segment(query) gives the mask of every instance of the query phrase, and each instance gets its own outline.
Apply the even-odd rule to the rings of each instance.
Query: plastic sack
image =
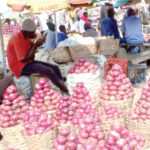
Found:
[[[81,82],[83,82],[85,87],[86,87],[89,92],[90,96],[94,98],[97,98],[98,97],[98,93],[101,87],[100,74],[100,73],[98,70],[97,73],[93,74],[94,73],[89,73],[73,74],[68,74],[67,79],[67,83],[70,95],[72,95],[73,91],[73,89],[76,85],[76,83]]]
[[[92,63],[98,66],[99,67],[100,77],[99,77],[102,84],[104,81],[104,64],[107,59],[106,58],[104,55],[99,55],[95,54],[97,55],[92,55],[87,57],[86,59],[90,61]]]
[[[15,77],[14,76],[14,81],[16,85],[16,86],[18,89],[22,89],[25,93],[27,96],[26,98],[29,98],[30,97],[32,92],[31,91],[31,81],[30,76],[22,76],[18,79]]]

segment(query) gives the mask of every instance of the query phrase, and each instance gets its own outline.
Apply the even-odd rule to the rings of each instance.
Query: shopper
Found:
[[[87,24],[86,22],[84,26],[85,32],[81,35],[84,37],[97,37],[98,36],[98,32],[95,31],[97,30],[95,30],[91,27],[91,23],[87,22]]]
[[[7,52],[7,56],[9,67],[16,77],[18,78],[23,75],[30,75],[34,73],[38,73],[42,74],[46,76],[57,86],[63,91],[67,93],[68,93],[68,90],[64,83],[60,70],[59,70],[58,66],[51,64],[49,64],[44,62],[36,61],[34,60],[35,52],[36,52],[38,47],[39,47],[45,42],[45,38],[40,38],[33,43],[31,43],[30,39],[32,39],[36,37],[36,36],[35,32],[37,27],[36,26],[33,20],[29,18],[28,18],[24,20],[22,26],[22,31],[21,31],[10,39],[8,45]]]

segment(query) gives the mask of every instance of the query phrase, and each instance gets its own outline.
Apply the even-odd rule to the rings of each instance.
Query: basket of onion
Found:
[[[37,81],[39,82],[35,85],[34,94],[31,98],[30,103],[31,110],[32,109],[40,109],[44,112],[46,112],[50,115],[56,112],[56,110],[58,103],[58,99],[59,99],[61,95],[56,91],[51,88],[50,83],[45,80],[47,79],[41,78]]]
[[[0,115],[0,125],[1,129],[0,131],[2,134],[9,148],[11,148],[25,150],[27,149],[27,146],[21,133],[21,131],[23,128],[22,124],[22,120],[26,112],[29,109],[24,97],[19,95],[15,86],[11,85],[6,90],[3,96],[3,103],[0,107],[1,112]]]
[[[41,111],[37,111],[29,110],[31,111],[27,112],[24,118],[24,131],[23,129],[22,133],[25,139],[26,143],[28,147],[28,150],[51,150],[53,145],[54,139],[56,138],[57,134],[57,124],[53,121],[51,117]]]
[[[132,85],[130,81],[123,72],[122,68],[118,65],[117,64],[112,67],[112,68],[108,73],[106,77],[105,83],[102,86],[101,90],[99,91],[100,101],[101,106],[105,105],[106,104],[112,103],[117,105],[117,107],[125,111],[129,112],[132,107],[133,99],[133,98],[135,94]]]
[[[148,148],[150,145],[150,114],[149,116],[150,112],[150,79],[147,86],[143,87],[142,91],[141,96],[137,102],[136,102],[134,107],[132,111],[129,114],[127,123],[128,127],[128,128],[143,134],[147,140],[148,141],[147,144]]]
[[[72,95],[74,87],[76,87],[76,85],[78,82],[82,82],[89,92],[89,94],[93,99],[93,97],[99,99],[98,92],[100,90],[101,84],[100,77],[100,73],[99,69],[97,65],[93,64],[89,61],[86,59],[81,57],[76,61],[74,65],[69,71],[67,77],[67,83],[70,95]]]
[[[118,107],[114,104],[106,104],[108,105],[104,105],[104,106],[101,110],[100,108],[99,115],[102,122],[102,125],[101,125],[105,133],[106,135],[110,129],[111,125],[115,123],[118,123],[125,127],[126,127],[126,122],[125,122],[126,120],[124,112],[117,108]]]
[[[70,105],[77,107],[77,109],[79,105],[84,102],[85,103],[93,104],[91,105],[94,107],[96,108],[94,109],[98,108],[99,104],[99,102],[96,98],[92,97],[91,99],[91,95],[90,97],[89,92],[86,87],[85,87],[83,82],[78,82],[77,84],[76,82],[76,86],[73,88],[73,92],[71,96],[71,100],[72,104]]]
[[[137,133],[131,131],[123,127],[122,125],[118,124],[113,124],[111,127],[111,128],[108,135],[107,135],[104,147],[104,149],[109,150],[145,150],[146,141],[144,137],[141,135]]]

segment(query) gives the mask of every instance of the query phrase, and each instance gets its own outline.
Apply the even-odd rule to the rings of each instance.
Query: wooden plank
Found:
[[[150,50],[149,50],[142,52],[138,54],[128,54],[128,61],[129,61],[133,64],[138,64],[142,62],[146,61],[150,59]]]

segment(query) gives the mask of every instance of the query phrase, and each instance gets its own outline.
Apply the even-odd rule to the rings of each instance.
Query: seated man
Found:
[[[127,13],[128,16],[123,20],[122,29],[123,36],[125,40],[128,45],[139,45],[144,44],[144,39],[142,31],[142,23],[140,19],[141,18],[136,17],[135,15],[135,11],[133,9],[129,9]]]
[[[88,23],[85,23],[84,28],[86,32],[85,32],[82,34],[84,38],[85,37],[97,37],[98,35],[98,33],[91,27],[91,23],[90,22],[86,22]]]
[[[65,39],[68,39],[68,37],[66,32],[66,27],[64,25],[61,25],[59,27],[60,32],[57,34],[57,42],[56,42],[56,39],[55,39],[55,45],[57,45],[59,42],[64,41]],[[54,46],[57,47],[57,46]],[[57,43],[57,44],[56,43]]]
[[[104,36],[114,36],[115,39],[120,39],[120,43],[123,43],[124,41],[120,36],[118,29],[117,21],[114,19],[114,15],[115,13],[113,8],[109,8],[107,11],[108,17],[107,17],[102,21],[101,26],[101,35]]]
[[[24,20],[22,24],[22,31],[21,31],[10,39],[8,43],[7,51],[7,55],[8,63],[9,67],[16,77],[18,78],[22,75],[30,75],[34,73],[38,73],[42,74],[46,76],[57,86],[63,91],[67,93],[68,93],[68,90],[65,84],[60,71],[58,67],[56,65],[45,63],[46,62],[35,61],[34,58],[37,48],[42,45],[45,41],[45,38],[40,38],[33,43],[31,43],[30,39],[34,39],[36,36],[35,32],[37,27],[36,26],[33,20],[29,18],[28,18]]]

